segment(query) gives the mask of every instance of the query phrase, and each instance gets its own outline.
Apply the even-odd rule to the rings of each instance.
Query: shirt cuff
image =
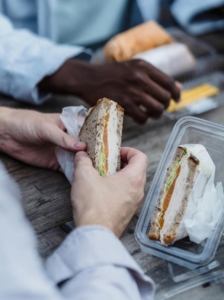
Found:
[[[84,226],[73,230],[59,248],[46,260],[45,265],[46,270],[49,276],[53,281],[56,284],[73,277],[84,270],[105,265],[112,265],[129,269],[138,280],[149,283],[154,287],[153,281],[143,273],[141,269],[133,259],[118,238],[109,230],[101,226],[95,225],[93,226]]]
[[[91,56],[91,54],[87,51],[89,50],[84,50],[83,48],[79,48],[66,45],[62,45],[64,46],[56,46],[52,53],[51,54],[52,58],[48,60],[48,58],[44,61],[43,66],[43,71],[42,73],[37,80],[36,84],[30,93],[30,97],[29,95],[22,98],[26,100],[26,101],[36,105],[40,105],[45,102],[51,97],[51,93],[46,93],[40,90],[37,85],[44,77],[52,74],[56,72],[63,64],[66,60],[84,55]]]
[[[37,87],[38,83],[46,76],[51,75],[59,69],[67,59],[73,58],[82,53],[91,53],[82,47],[67,45],[58,45],[47,39],[37,36],[26,30],[12,30],[6,33],[2,33],[0,37],[1,41],[0,72],[0,92],[10,95],[19,101],[23,101],[37,105],[43,103],[49,96],[48,94],[44,94],[39,91]]]
[[[74,49],[71,54],[67,56],[65,52],[65,58],[63,59],[61,64],[52,72],[50,73],[52,74],[60,68],[60,67],[67,59],[72,58],[86,61],[90,61],[92,57],[91,51],[90,51],[87,49],[80,51],[77,54],[73,55]],[[50,93],[46,93],[40,90],[38,86],[36,86],[31,93],[32,100],[34,101],[34,104],[39,105],[47,101],[51,96],[51,94]],[[48,74],[46,75],[51,75],[49,74]]]

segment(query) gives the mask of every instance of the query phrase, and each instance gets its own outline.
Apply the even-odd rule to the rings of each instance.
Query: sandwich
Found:
[[[122,33],[115,36],[107,42],[103,49],[103,51],[107,61],[111,62],[116,61],[123,61],[128,60],[138,53],[163,45],[168,44],[173,42],[173,40],[169,34],[159,25],[153,21],[149,21],[132,28]]]
[[[93,165],[97,170],[101,176],[111,175],[117,172],[120,168],[120,152],[122,133],[124,110],[122,107],[115,102],[106,98],[101,98],[94,107],[90,109],[83,125],[80,131],[79,135],[80,141],[85,142],[87,145],[86,151],[93,163]]]
[[[202,198],[207,182],[215,168],[214,164],[204,146],[197,144],[178,146],[176,153],[172,161],[168,167],[166,175],[153,213],[151,219],[148,232],[148,238],[159,241],[164,245],[169,245],[174,243],[174,242],[187,236],[188,234],[184,224],[185,217],[191,218],[197,212],[197,201]],[[195,195],[193,199],[192,193]]]

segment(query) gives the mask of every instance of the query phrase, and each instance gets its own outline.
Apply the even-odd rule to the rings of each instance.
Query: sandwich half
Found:
[[[86,152],[90,157],[93,163],[93,165],[98,171],[101,176],[111,175],[117,172],[120,168],[120,152],[122,133],[123,123],[124,109],[115,102],[111,100],[106,98],[101,98],[94,107],[90,109],[88,114],[82,127],[79,134],[80,141],[85,142],[87,146]]]
[[[151,239],[158,240],[165,245],[173,244],[178,239],[187,236],[187,232],[183,232],[182,223],[188,204],[189,198],[196,176],[198,167],[200,162],[198,158],[190,152],[188,148],[180,145],[177,149],[175,156],[173,160],[167,169],[167,173],[153,214],[151,220],[148,233],[148,237]]]

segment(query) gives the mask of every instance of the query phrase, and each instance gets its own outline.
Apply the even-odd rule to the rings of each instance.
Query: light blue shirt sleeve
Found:
[[[46,101],[49,95],[40,92],[37,86],[40,81],[46,76],[52,74],[59,69],[64,62],[68,59],[74,57],[84,51],[83,47],[64,45],[57,45],[46,38],[40,37],[27,30],[19,29],[14,29],[9,19],[0,14],[0,92],[11,96],[20,101],[24,101],[33,104],[38,105]]]
[[[22,211],[19,199],[20,192],[18,186],[9,176],[0,162],[0,235],[1,242],[0,253],[0,299],[15,300],[34,299],[43,300],[65,300],[72,299],[99,300],[103,299],[112,300],[153,300],[155,288],[153,281],[145,275],[132,258],[122,244],[110,230],[100,226],[86,226],[76,229],[69,235],[58,249],[47,260],[44,266],[37,253],[34,235],[31,228]],[[61,286],[57,284],[64,282]]]
[[[191,0],[185,1],[187,0],[175,0],[171,6],[171,10],[174,17],[181,26],[190,33],[194,35],[197,35],[212,31],[224,29],[224,18],[219,16],[215,16],[209,13],[210,10],[217,8],[224,5],[224,0],[203,0],[199,1]],[[206,12],[207,12],[206,16],[202,19],[203,18],[197,18],[200,14]]]

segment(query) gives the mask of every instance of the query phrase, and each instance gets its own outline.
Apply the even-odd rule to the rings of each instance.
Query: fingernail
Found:
[[[175,83],[178,89],[181,90],[182,90],[183,86],[180,82],[176,81]]]
[[[75,142],[73,146],[74,148],[79,149],[85,149],[86,145],[85,143],[81,142]]]

